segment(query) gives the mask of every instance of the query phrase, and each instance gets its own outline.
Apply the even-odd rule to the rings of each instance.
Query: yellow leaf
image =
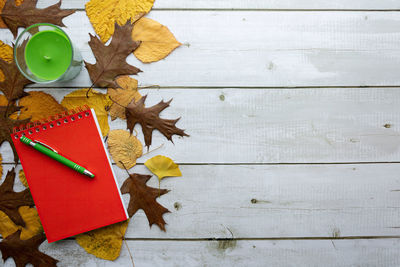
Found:
[[[120,254],[120,252],[123,240],[128,224],[129,220],[122,222],[118,223],[98,229],[75,236],[75,238],[78,244],[85,249],[85,251],[89,253],[94,255],[99,258],[112,261],[116,259]]]
[[[0,58],[9,63],[11,63],[13,60],[13,48],[10,46],[0,41]],[[0,82],[4,81],[5,77],[4,78],[4,74],[0,69]],[[4,5],[4,4],[5,3],[0,0],[0,6],[1,4],[2,3]],[[2,22],[3,21],[0,21],[0,26]]]
[[[103,42],[107,42],[114,32],[115,24],[116,22],[121,26],[125,24],[129,19],[133,23],[139,18],[150,11],[153,5],[154,0],[92,0],[85,4],[86,13],[93,27],[96,32],[100,37]]]
[[[0,0],[0,11],[2,11],[7,0]],[[0,16],[0,28],[7,28],[7,26],[4,22]],[[15,0],[16,7],[17,6],[18,6],[22,4],[23,0]]]
[[[8,102],[7,98],[3,95],[0,95],[0,106],[7,106]]]
[[[48,118],[49,116],[58,114],[63,112],[67,109],[60,104],[50,95],[41,91],[33,91],[28,93],[30,94],[20,99],[18,105],[21,106],[20,112],[18,118],[20,120],[24,119],[31,118],[31,121],[36,121],[41,119]]]
[[[19,179],[24,186],[28,188],[29,188],[29,186],[27,182],[26,177],[23,170],[20,170],[19,173]]]
[[[9,217],[4,213],[0,210],[0,235],[4,238],[20,229],[21,229],[21,233],[20,238],[23,240],[29,239],[35,235],[42,232],[43,230],[36,208],[31,208],[27,206],[21,206],[18,210],[26,225],[25,227],[15,225]]]
[[[108,148],[113,159],[120,168],[124,168],[129,169],[133,167],[136,163],[137,158],[139,158],[142,154],[142,144],[135,136],[131,135],[129,131],[118,129],[120,130],[114,130],[110,131],[108,138]]]
[[[95,110],[96,116],[100,126],[103,136],[107,135],[109,131],[108,116],[108,110],[112,102],[107,95],[103,94],[92,89],[88,95],[90,97],[86,97],[87,88],[83,88],[85,89],[80,89],[73,92],[65,96],[61,103],[61,105],[69,109],[77,108],[82,106],[87,105]]]
[[[141,42],[140,46],[134,51],[134,55],[140,60],[145,63],[155,62],[164,58],[169,55],[172,51],[182,44],[176,40],[174,36],[167,27],[151,19],[147,18],[140,18],[135,24],[132,32],[132,36],[133,40]]]
[[[147,168],[153,173],[158,176],[159,180],[163,179],[165,177],[173,177],[182,176],[182,174],[180,170],[178,165],[173,162],[173,160],[168,157],[159,155],[148,160],[144,163]]]
[[[128,76],[121,76],[116,79],[117,84],[122,88],[109,88],[107,92],[111,99],[112,99],[113,103],[110,108],[109,112],[112,120],[114,120],[118,117],[122,119],[126,119],[125,112],[125,108],[134,98],[137,102],[141,97],[141,96],[137,88],[138,84],[137,80],[134,79]]]

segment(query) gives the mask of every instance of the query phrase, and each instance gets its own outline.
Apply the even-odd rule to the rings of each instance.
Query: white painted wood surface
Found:
[[[162,145],[164,146],[156,152],[169,155],[180,163],[304,163],[327,162],[377,162],[400,161],[400,116],[399,112],[400,102],[399,88],[327,88],[286,90],[288,89],[269,89],[265,90],[255,89],[186,89],[152,89],[140,90],[141,94],[148,94],[147,106],[158,103],[162,99],[167,100],[173,98],[171,106],[162,113],[162,117],[172,119],[183,116],[177,126],[188,130],[189,138],[173,137],[175,145],[168,141],[159,133],[155,131],[152,149]],[[52,94],[59,102],[72,89],[48,89],[43,91]],[[116,120],[110,123],[111,129],[126,129],[126,121]],[[11,153],[3,152],[5,162],[12,162],[13,158]],[[12,151],[6,143],[0,151]],[[138,128],[139,133],[138,137],[143,141],[142,131]],[[138,159],[142,164],[149,156]]]
[[[398,255],[400,251],[400,243],[398,239],[368,239],[364,240],[256,240],[234,241],[149,241],[126,241],[134,258],[135,266],[158,266],[162,267],[169,266],[254,266],[274,266],[278,267],[319,266],[333,267],[342,266],[361,266],[365,267],[386,266],[398,266],[400,262]],[[39,248],[50,255],[60,260],[59,266],[67,267],[74,266],[91,267],[95,266],[104,267],[121,267],[132,266],[126,246],[122,251],[120,258],[113,262],[105,262],[91,255],[81,257],[85,252],[72,241],[68,240],[50,244],[44,244]],[[9,259],[4,267],[13,266]]]
[[[296,12],[242,11],[235,12],[219,11],[155,11],[150,12],[149,17],[167,25],[183,45],[175,51],[165,60],[152,64],[143,64],[132,55],[127,60],[144,71],[137,76],[141,85],[158,85],[164,87],[293,87],[326,86],[387,86],[400,85],[398,70],[400,55],[398,44],[400,40],[400,14],[396,12]],[[73,41],[81,51],[84,58],[91,63],[95,61],[87,42],[93,30],[85,12],[80,11],[63,20]],[[76,79],[68,84],[48,86],[79,87],[91,85],[86,69]],[[0,31],[3,40],[10,44],[13,39],[11,32],[5,29]]]
[[[141,94],[149,94],[148,106],[162,99],[175,98],[170,107],[162,113],[165,118],[183,117],[177,126],[187,130],[191,138],[174,138],[175,146],[156,132],[152,148],[165,144],[161,148],[140,159],[131,172],[149,173],[142,163],[149,157],[159,154],[167,155],[182,164],[183,177],[162,180],[161,187],[172,190],[158,200],[172,212],[164,216],[168,224],[166,234],[154,226],[150,228],[143,212],[139,211],[130,223],[126,237],[137,266],[399,266],[400,152],[400,82],[399,78],[400,2],[391,0],[374,1],[368,0],[344,1],[299,0],[265,1],[156,0],[154,9],[148,16],[166,25],[183,44],[165,60],[152,64],[142,64],[131,55],[127,61],[145,71],[137,76],[140,85],[158,85],[162,88],[141,90]],[[123,246],[121,256],[114,262],[105,261],[88,254],[71,239],[41,246],[42,250],[60,260],[59,266],[131,266],[127,248]],[[80,48],[85,59],[95,62],[87,43],[93,30],[83,10],[86,0],[65,0],[62,7],[82,10],[64,20],[73,42]],[[78,78],[71,83],[50,85],[46,90],[59,100],[74,89],[91,85],[85,69]],[[6,170],[11,168],[12,154],[7,143],[0,148]],[[8,43],[13,41],[9,31],[3,28],[0,32],[0,39]],[[124,121],[109,122],[112,129],[125,129]],[[127,174],[114,165],[120,185]],[[39,0],[41,8],[58,1],[54,0]],[[157,188],[158,182],[154,176],[148,184]],[[17,181],[16,190],[22,190],[22,185]],[[9,259],[4,266],[15,266]]]
[[[377,1],[373,0],[355,0],[351,1],[341,0],[330,1],[318,0],[189,0],[164,0],[158,1],[156,0],[154,4],[153,10],[163,9],[161,10],[194,9],[219,9],[232,10],[237,9],[244,10],[242,9],[260,10],[264,9],[303,10],[395,10],[400,9],[400,3],[395,0],[381,0]],[[62,7],[68,9],[83,9],[85,4],[89,0],[67,0],[62,2]],[[59,0],[39,0],[39,7],[45,7],[58,1]]]

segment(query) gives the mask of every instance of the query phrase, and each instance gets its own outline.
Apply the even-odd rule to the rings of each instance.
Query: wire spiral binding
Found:
[[[14,127],[12,133],[15,134],[19,133],[23,131],[31,129],[32,133],[34,133],[32,129],[38,126],[50,123],[64,118],[64,123],[67,123],[68,121],[66,117],[74,115],[79,113],[84,112],[90,109],[88,105],[85,105],[80,107],[68,110],[64,112],[54,115],[48,117],[43,119],[32,122],[31,122]],[[40,128],[36,128],[35,131],[38,132],[40,131]],[[43,130],[47,130],[47,127],[43,126]],[[54,127],[54,125],[50,124],[50,128]],[[62,124],[58,121],[57,124],[58,125]]]

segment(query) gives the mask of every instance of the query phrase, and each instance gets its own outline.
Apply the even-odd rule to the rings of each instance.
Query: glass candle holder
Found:
[[[66,81],[73,79],[78,75],[82,67],[82,58],[79,50],[75,47],[66,33],[60,28],[52,24],[44,23],[41,23],[32,25],[24,30],[18,37],[14,49],[14,60],[21,73],[30,80],[37,83],[46,83]]]

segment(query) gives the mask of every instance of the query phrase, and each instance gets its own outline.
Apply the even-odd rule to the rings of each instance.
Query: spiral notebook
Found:
[[[72,110],[48,119],[15,128],[12,135],[13,141],[20,160],[48,242],[52,242],[128,219],[128,215],[124,206],[117,181],[110,162],[108,154],[103,141],[99,125],[96,118],[94,110],[86,107],[82,109]],[[71,169],[49,157],[22,143],[19,138],[24,135],[30,139],[43,143],[57,151],[61,155],[75,162],[92,172],[96,176],[92,179]]]

